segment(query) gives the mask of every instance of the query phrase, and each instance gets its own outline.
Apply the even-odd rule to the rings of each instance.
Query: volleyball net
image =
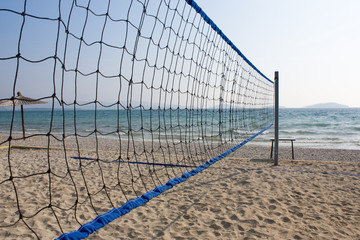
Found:
[[[120,1],[80,0],[36,1],[0,1],[0,66],[1,76],[0,105],[0,236],[38,238],[81,239],[116,218],[143,204],[164,191],[185,180],[220,160],[272,126],[273,118],[273,83],[253,65],[202,10],[193,0],[124,0]]]

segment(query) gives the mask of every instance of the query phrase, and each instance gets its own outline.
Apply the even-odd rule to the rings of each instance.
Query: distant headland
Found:
[[[341,104],[339,104],[334,102],[330,102],[328,103],[323,103],[307,106],[304,108],[349,108],[349,106]]]

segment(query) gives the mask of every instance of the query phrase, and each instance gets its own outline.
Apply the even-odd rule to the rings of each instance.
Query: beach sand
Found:
[[[270,142],[268,147],[246,145],[202,172],[158,196],[146,204],[117,219],[108,225],[91,235],[88,239],[360,239],[360,175],[360,151],[352,150],[320,149],[300,148],[295,147],[295,160],[291,160],[291,150],[288,146],[280,147],[280,165],[275,167],[270,159]],[[136,176],[136,171],[143,172],[148,171],[145,166],[132,165],[118,171],[123,174],[133,171],[135,182],[121,178],[123,190],[116,189],[116,178],[109,177],[117,174],[117,169],[111,164],[87,162],[88,166],[84,172],[77,171],[79,162],[69,156],[76,156],[77,150],[67,150],[68,165],[71,170],[73,178],[68,177],[64,153],[61,142],[51,140],[50,145],[53,149],[48,152],[44,149],[26,148],[15,148],[10,150],[10,158],[6,148],[0,149],[1,163],[0,168],[0,239],[37,239],[27,225],[34,231],[40,239],[51,239],[60,236],[62,232],[72,231],[95,217],[93,206],[99,214],[106,212],[112,208],[105,195],[110,194],[113,204],[117,207],[126,202],[123,191],[131,198],[144,192]],[[152,190],[156,184],[163,183],[167,176],[174,177],[181,170],[168,171],[163,167],[158,169],[159,178],[154,180],[151,174],[141,178],[153,184],[146,183],[148,190]],[[118,154],[110,141],[105,141],[100,148],[107,151],[99,153],[101,158],[111,159]],[[47,146],[47,139],[34,137],[23,141],[13,141],[18,145]],[[11,170],[14,176],[31,175],[31,177],[9,180],[9,158],[11,162]],[[82,149],[94,149],[94,142],[82,140]],[[18,201],[25,220],[20,219],[14,189],[14,185],[18,192]],[[82,203],[76,209],[73,205],[75,198]],[[94,152],[89,151],[81,156],[94,157]],[[77,196],[74,192],[73,182],[77,183]],[[108,186],[115,186],[104,191],[103,182]],[[74,143],[68,142],[67,147],[75,147]],[[82,180],[83,173],[86,177],[86,186]],[[57,220],[61,223],[62,231],[58,227]],[[48,173],[49,163],[52,170]],[[92,199],[87,198],[89,191]],[[9,227],[1,227],[5,225],[14,225]],[[54,211],[58,219],[54,218]],[[62,212],[59,208],[67,210]]]

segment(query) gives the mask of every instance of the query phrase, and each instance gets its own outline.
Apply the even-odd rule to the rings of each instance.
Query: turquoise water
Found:
[[[190,142],[202,140],[214,141],[227,140],[235,138],[239,141],[247,138],[265,128],[271,123],[271,119],[261,118],[257,121],[245,124],[245,121],[239,121],[240,118],[250,119],[250,116],[271,116],[272,109],[258,109],[238,110],[237,114],[231,115],[228,110],[224,110],[220,116],[218,109],[190,110],[133,110],[129,111],[123,110],[97,110],[95,115],[95,110],[67,110],[63,112],[60,110],[47,110],[25,109],[24,115],[26,132],[27,136],[34,134],[46,134],[50,132],[54,135],[61,138],[64,132],[67,137],[76,134],[82,136],[95,136],[109,138],[118,138],[119,136],[126,140],[131,138],[135,140],[144,139],[148,141],[152,140],[169,141],[186,141]],[[22,131],[21,116],[20,111],[15,111],[14,117],[12,111],[0,111],[0,132],[9,134],[11,128],[13,133],[21,135]]]
[[[119,111],[113,110],[101,110],[97,112],[95,122],[95,112],[90,110],[76,111],[76,118],[74,118],[74,112],[70,110],[65,111],[65,119],[61,111],[55,109],[51,125],[51,110],[31,110],[25,109],[25,123],[27,135],[37,133],[46,134],[51,130],[52,134],[60,136],[65,132],[66,136],[70,136],[76,132],[82,136],[93,135],[96,127],[98,136],[107,138],[118,137],[116,128],[119,128],[119,134],[123,137],[127,137],[131,128],[131,138],[151,140],[151,139],[176,140],[188,138],[188,140],[199,139],[203,136],[203,132],[213,140],[219,139],[219,127],[224,133],[222,138],[227,139],[234,137],[239,138],[249,136],[269,125],[269,120],[254,122],[249,121],[245,124],[237,119],[251,115],[258,115],[262,112],[247,111],[238,113],[238,117],[229,122],[229,114],[224,114],[219,120],[219,114],[211,110],[203,110],[202,116],[198,110],[188,111],[178,110],[162,112],[158,111],[141,111],[137,110],[129,112],[123,110]],[[360,150],[360,108],[347,108],[345,109],[280,109],[280,138],[296,138],[296,146],[322,148],[355,149]],[[12,111],[0,111],[0,132],[8,134],[11,126]],[[252,144],[269,145],[269,139],[273,137],[273,127],[262,135],[253,140]],[[13,133],[22,133],[20,112],[16,111],[14,116]],[[220,127],[220,120],[228,123]],[[252,127],[246,127],[248,123]],[[65,121],[65,128],[62,127]]]

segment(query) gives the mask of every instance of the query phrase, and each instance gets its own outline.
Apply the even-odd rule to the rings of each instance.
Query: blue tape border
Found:
[[[116,219],[128,213],[132,210],[138,207],[143,205],[148,202],[155,197],[168,190],[180,183],[184,182],[189,178],[206,169],[210,166],[219,161],[246,144],[268,129],[274,125],[271,124],[265,128],[236,146],[226,151],[217,157],[210,160],[197,168],[185,173],[180,177],[175,178],[170,180],[164,185],[157,186],[154,190],[148,192],[137,198],[133,200],[130,200],[118,208],[114,208],[108,212],[98,216],[92,221],[81,226],[79,229],[69,233],[65,233],[55,240],[77,240],[87,238],[91,234]]]
[[[208,23],[212,28],[214,30],[238,53],[246,62],[262,76],[269,81],[269,82],[274,83],[273,81],[268,78],[257,68],[250,62],[250,60],[245,57],[245,56],[232,42],[212,20],[208,16],[197,4],[194,0],[185,0],[196,12],[200,14],[204,21]]]

